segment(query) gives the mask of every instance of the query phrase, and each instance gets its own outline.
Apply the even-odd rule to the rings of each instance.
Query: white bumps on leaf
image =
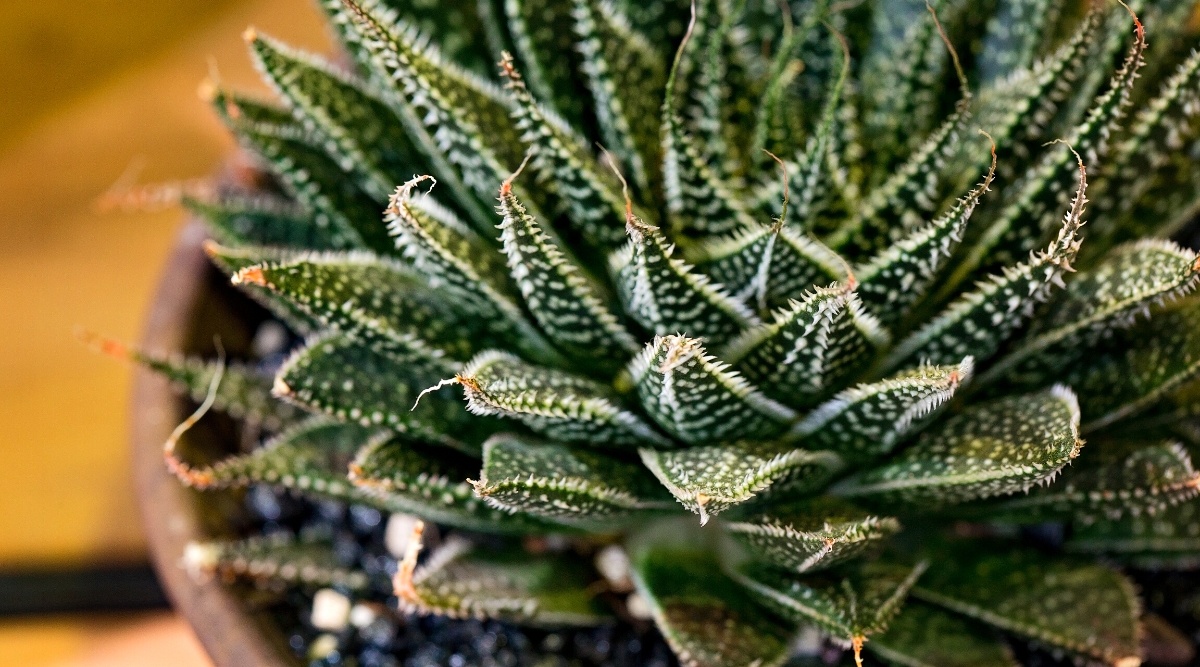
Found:
[[[352,604],[349,598],[334,589],[326,588],[317,591],[313,599],[313,604],[310,619],[312,626],[318,629],[338,632],[345,629],[350,619]]]

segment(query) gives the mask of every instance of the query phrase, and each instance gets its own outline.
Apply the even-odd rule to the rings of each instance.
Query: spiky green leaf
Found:
[[[701,524],[706,524],[711,516],[760,496],[782,497],[810,492],[822,488],[842,467],[841,458],[829,452],[815,452],[774,444],[740,442],[669,451],[646,449],[639,450],[643,463],[685,508],[699,515]]]
[[[426,277],[400,261],[363,252],[285,255],[283,259],[241,269],[234,277],[235,284],[259,285],[280,296],[326,327],[352,332],[365,327],[374,329],[382,335],[412,336],[433,345],[454,359],[467,359],[478,344],[486,343],[486,332],[479,332],[478,324],[451,309],[453,304],[430,288]]]
[[[907,436],[923,427],[954,394],[960,385],[969,381],[973,370],[973,359],[968,357],[955,366],[922,366],[878,382],[858,385],[842,392],[817,408],[794,427],[790,435],[809,449],[834,451],[850,464],[866,463],[892,452]]]
[[[299,539],[286,533],[278,533],[273,536],[209,542],[191,542],[185,547],[182,566],[195,576],[218,574],[223,578],[239,578],[264,582],[274,582],[314,589],[332,586],[354,592],[365,592],[371,582],[366,573],[341,562],[331,544],[307,539]]]
[[[720,344],[759,321],[752,312],[688,263],[673,256],[675,248],[658,229],[645,223],[634,215],[627,220],[627,231],[631,239],[630,244],[610,257],[610,270],[617,284],[618,292],[627,313],[647,330],[662,335],[677,333],[705,339],[711,344]]]
[[[635,551],[633,577],[639,594],[649,602],[655,622],[682,665],[686,667],[734,667],[744,665],[771,667],[781,664],[787,658],[787,641],[791,628],[765,612],[749,598],[744,591],[721,572],[721,566],[710,552],[697,549],[657,545]]]
[[[880,251],[854,272],[859,282],[857,292],[871,313],[885,326],[893,326],[904,319],[912,309],[927,293],[941,269],[961,242],[968,222],[982,195],[988,191],[994,174],[995,162],[980,185],[957,201],[953,207],[927,225],[917,228]]]
[[[587,357],[599,361],[608,360],[610,366],[626,361],[639,350],[638,342],[619,321],[603,297],[596,282],[563,250],[559,243],[521,203],[510,187],[504,186],[500,194],[500,209],[504,220],[499,226],[512,277],[520,292],[527,308],[551,342],[576,357]]]
[[[1100,264],[1077,276],[1046,305],[1044,315],[1034,319],[1025,340],[993,366],[981,382],[1007,377],[1011,383],[1030,384],[1046,381],[1062,369],[1076,362],[1102,338],[1117,329],[1131,327],[1137,314],[1148,313],[1151,305],[1173,300],[1191,291],[1200,279],[1200,268],[1196,254],[1168,242],[1148,239],[1116,248],[1107,254]]]
[[[759,559],[796,573],[801,573],[829,568],[876,551],[883,546],[883,541],[900,531],[900,524],[895,518],[874,516],[844,501],[826,496],[770,506],[759,514],[725,524],[724,528]]]
[[[406,257],[412,258],[414,267],[428,277],[431,286],[441,290],[464,312],[535,359],[556,360],[558,356],[541,334],[531,324],[511,297],[501,263],[502,255],[490,250],[480,242],[426,215],[416,203],[412,192],[421,179],[414,179],[398,189],[392,198],[387,213],[392,232]]]
[[[845,264],[837,254],[783,222],[768,227],[756,224],[724,237],[716,237],[701,241],[687,250],[685,257],[701,272],[721,284],[735,298],[749,303],[759,311],[786,304],[789,299],[798,299],[814,286],[845,279]]]
[[[653,421],[668,433],[689,444],[701,444],[731,438],[764,438],[779,434],[796,416],[792,410],[766,397],[735,373],[728,372],[728,365],[707,354],[700,340],[674,335],[656,337],[631,364],[630,373],[643,407]]]
[[[1193,570],[1200,565],[1200,503],[1192,499],[1151,515],[1131,516],[1115,521],[1101,520],[1089,525],[1077,527],[1063,547],[1068,551],[1083,554],[1105,554],[1140,568]]]
[[[525,514],[513,514],[492,507],[476,496],[468,478],[478,474],[479,460],[470,457],[450,455],[442,448],[434,449],[417,442],[392,437],[374,439],[359,450],[349,466],[349,478],[362,494],[372,499],[375,504],[429,521],[473,531],[497,534],[521,534],[554,532],[564,530],[560,525],[549,523]]]
[[[806,293],[802,301],[792,300],[789,306],[776,312],[772,323],[754,327],[730,343],[720,354],[743,377],[761,387],[763,392],[775,399],[797,408],[812,406],[846,380],[865,370],[872,360],[875,352],[887,343],[887,335],[862,307],[856,296],[848,287],[834,285]]]
[[[514,114],[517,125],[524,130],[523,139],[532,146],[533,164],[542,177],[541,187],[553,190],[561,201],[573,226],[591,246],[606,250],[615,248],[625,241],[624,226],[624,202],[611,175],[593,159],[584,140],[560,119],[545,110],[527,90],[523,79],[513,66],[511,58],[505,57],[501,62],[501,73],[507,80],[506,88],[514,100],[516,108]],[[507,210],[513,208],[501,192],[501,206],[506,217],[515,215]],[[509,200],[517,198],[509,189]]]
[[[671,441],[651,427],[637,415],[623,407],[613,391],[593,380],[560,370],[531,365],[507,353],[493,350],[479,354],[456,375],[456,383],[463,387],[468,410],[475,414],[500,416],[518,420],[537,432],[559,441],[604,446],[671,445]]]
[[[820,573],[802,578],[762,563],[752,561],[740,567],[734,575],[735,580],[747,588],[758,600],[786,618],[798,623],[811,623],[830,634],[832,639],[844,645],[855,645],[857,653],[865,639],[884,632],[903,605],[911,589],[927,568],[929,562],[923,561],[913,567],[878,562],[870,563],[846,572],[837,574]]]
[[[885,369],[892,369],[919,360],[936,364],[951,364],[969,354],[982,363],[991,358],[1005,341],[1032,316],[1036,306],[1047,299],[1054,288],[1063,286],[1063,274],[1069,271],[1082,241],[1078,232],[1084,223],[1082,219],[1087,182],[1084,167],[1079,163],[1079,188],[1056,239],[1044,251],[1032,254],[1029,261],[1010,267],[1005,267],[1000,275],[993,275],[979,282],[974,290],[959,298],[942,312],[897,345],[882,364]]]
[[[463,183],[479,197],[486,200],[494,194],[503,178],[520,163],[524,150],[518,131],[509,121],[510,106],[495,86],[443,59],[435,47],[419,40],[416,31],[402,22],[390,22],[370,9],[349,1],[348,15],[371,57],[373,66],[394,82],[396,93],[408,103],[436,144],[437,151],[457,170]]]
[[[1008,646],[993,633],[972,622],[917,601],[909,601],[891,623],[888,631],[875,637],[865,645],[869,651],[895,667],[1015,667],[1016,663]]]
[[[494,507],[514,514],[520,512],[551,521],[600,529],[617,525],[650,511],[670,510],[674,505],[642,467],[586,450],[572,449],[564,445],[542,442],[511,434],[498,434],[485,442],[483,468],[477,481],[472,482],[476,495]]]
[[[371,429],[355,424],[336,421],[324,416],[314,416],[291,426],[250,453],[235,455],[206,466],[175,466],[174,472],[190,485],[199,488],[236,488],[260,483],[345,501],[378,505],[356,489],[347,478],[347,469],[354,452],[374,436]]]
[[[914,590],[914,597],[979,620],[1007,631],[1114,665],[1139,665],[1139,605],[1133,585],[1121,574],[1100,566],[1063,560],[1051,560],[1039,552],[1010,548],[982,548],[977,544],[962,544],[939,560],[939,567],[931,569]]]
[[[330,244],[337,249],[366,248],[366,244],[356,225],[357,221],[373,222],[379,218],[380,204],[352,180],[346,178],[344,171],[322,148],[320,139],[292,119],[286,110],[273,108],[246,98],[218,91],[213,101],[220,114],[244,146],[263,159],[291,197],[313,212],[317,228],[327,230]]]
[[[595,101],[595,112],[600,131],[607,145],[629,169],[635,182],[644,192],[661,185],[660,139],[658,121],[666,75],[663,64],[646,38],[631,27],[627,19],[613,3],[606,0],[575,0],[575,29],[583,59],[582,70],[588,78],[589,88]]]
[[[1124,516],[1153,515],[1196,495],[1200,480],[1200,475],[1193,467],[1190,455],[1181,443],[1168,441],[1159,443],[1131,442],[1106,443],[1091,447],[1078,463],[1063,472],[1062,477],[1044,488],[1035,489],[1026,495],[1007,498],[981,506],[975,510],[993,518],[1027,523],[1063,519],[1088,525],[1099,519],[1117,520]]]
[[[518,549],[486,549],[474,546],[463,537],[454,537],[446,541],[413,571],[410,582],[398,581],[397,592],[401,608],[407,611],[461,618],[494,619],[533,625],[595,625],[606,620],[587,588],[589,581],[583,564],[566,557],[534,556]]]
[[[184,208],[202,218],[213,236],[219,243],[231,246],[272,246],[321,250],[331,250],[335,247],[328,229],[317,226],[314,215],[299,205],[279,197],[267,195],[226,195],[210,201],[185,196],[181,202]]]
[[[833,488],[835,494],[875,503],[901,502],[929,507],[1024,491],[1038,483],[1046,483],[1079,453],[1082,443],[1079,437],[1079,409],[1074,393],[1057,385],[1051,390],[1037,394],[1008,397],[973,406],[947,419],[921,435],[917,442],[883,465],[848,478]]]
[[[457,405],[444,397],[427,397],[414,409],[417,392],[454,372],[455,365],[439,357],[418,339],[381,336],[365,328],[352,334],[326,334],[309,340],[307,344],[286,360],[276,376],[274,393],[309,409],[331,415],[339,419],[411,434],[462,449],[472,449],[441,431],[449,425],[462,424],[467,414]]]
[[[1196,300],[1190,299],[1121,333],[1114,338],[1108,350],[1072,367],[1065,379],[1080,391],[1085,417],[1084,433],[1094,431],[1152,408],[1200,375],[1200,308]]]
[[[208,393],[215,374],[220,370],[222,377],[214,395],[213,407],[234,417],[262,427],[270,431],[277,431],[285,425],[302,417],[303,412],[271,395],[273,379],[269,372],[242,363],[226,362],[221,369],[219,362],[180,355],[161,355],[130,348],[118,342],[104,339],[94,339],[94,343],[102,352],[130,360],[160,375],[169,381],[175,390],[198,402],[203,401]]]

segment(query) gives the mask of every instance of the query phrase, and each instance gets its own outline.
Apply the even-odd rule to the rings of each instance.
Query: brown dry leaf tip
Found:
[[[789,181],[786,164],[782,159],[770,151],[764,148],[763,152],[770,156],[778,164],[781,171],[781,180],[783,188],[783,193],[781,210],[781,214],[776,220],[771,230],[777,233],[785,223],[787,214],[787,209],[790,198],[789,187]]]
[[[986,131],[979,127],[978,132],[987,138],[990,143],[991,161],[988,172],[981,187],[983,191],[987,191],[994,178],[997,165],[997,156],[995,139]]]
[[[515,180],[521,174],[533,155],[532,151],[526,153],[525,157],[519,166],[508,178],[503,181],[500,191],[501,197],[507,196],[511,194],[512,184]]]
[[[397,188],[390,198],[388,207],[385,212],[394,215],[400,215],[407,206],[407,202],[411,200],[413,191],[422,181],[430,181],[430,185],[425,194],[431,193],[438,181],[434,176],[426,174],[424,175],[417,175]]]
[[[75,331],[76,337],[85,345],[96,352],[121,360],[128,360],[131,356],[129,350],[125,344],[114,339],[107,338],[82,327],[77,327]]]
[[[249,26],[242,34],[243,40],[247,43],[251,43],[255,42],[258,38],[257,31],[253,26]]]
[[[674,336],[669,343],[663,361],[659,367],[659,372],[663,374],[669,373],[675,368],[692,358],[696,352],[697,345],[696,341],[679,336]]]
[[[1134,22],[1135,26],[1135,32],[1139,44],[1144,44],[1145,40],[1145,29],[1139,18],[1131,7],[1122,0],[1117,0],[1119,4],[1127,10]]]
[[[700,522],[701,526],[705,526],[710,518],[705,508],[712,498],[703,493],[696,493],[695,500],[698,507],[698,511],[700,518]]]
[[[206,255],[211,259],[218,257],[221,253],[223,247],[218,243],[211,239],[205,239],[202,243],[202,248]]]
[[[1142,660],[1136,656],[1130,656],[1118,659],[1113,663],[1115,667],[1140,667]]]
[[[231,279],[231,283],[235,285],[244,284],[252,284],[262,286],[267,286],[268,284],[262,267],[247,267],[238,271]]]
[[[284,397],[292,394],[292,389],[282,378],[276,377],[273,383],[271,391],[272,395],[279,397]]]
[[[622,185],[622,194],[624,199],[626,220],[628,225],[633,216],[631,198],[629,194],[628,184],[612,154],[601,144],[597,143],[597,145],[601,151],[607,166],[611,169]]]
[[[852,646],[854,653],[855,662],[857,667],[862,667],[863,664],[862,659],[862,647],[866,637],[860,635],[852,638]]]
[[[513,64],[514,60],[511,54],[507,50],[501,52],[501,59],[497,64],[501,70],[501,75],[509,79],[511,85],[517,85],[521,80],[521,76]]]
[[[1191,272],[1200,272],[1200,254],[1198,254],[1191,266]]]
[[[936,11],[929,0],[926,0],[926,6],[933,19],[935,26],[951,57],[956,74],[959,80],[962,91],[962,99],[959,104],[963,104],[972,97],[967,78],[958,54],[942,25],[937,15]]]
[[[474,378],[457,375],[453,378],[440,380],[437,384],[426,389],[419,393],[410,411],[415,410],[419,404],[420,400],[427,394],[438,390],[444,387],[457,384],[463,386],[468,390],[480,391],[478,384]]]
[[[394,592],[400,599],[416,604],[420,602],[420,597],[413,584],[413,577],[416,567],[419,554],[423,547],[422,538],[425,526],[424,521],[417,519],[413,526],[404,557],[399,563],[397,572],[393,579]]]
[[[225,351],[218,337],[214,341],[217,351],[216,369],[210,382],[205,399],[197,409],[175,428],[163,446],[165,464],[169,470],[186,484],[200,488],[205,488],[214,482],[210,468],[196,470],[176,456],[175,451],[178,443],[182,436],[209,411],[215,402],[218,389],[225,373]]]

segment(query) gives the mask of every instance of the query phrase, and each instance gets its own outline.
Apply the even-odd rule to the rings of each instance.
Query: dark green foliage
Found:
[[[651,616],[685,667],[768,667],[781,663],[798,626],[817,627],[836,642],[902,667],[1005,666],[1013,637],[1115,667],[1137,665],[1139,603],[1129,580],[1084,555],[1146,568],[1200,565],[1193,454],[1200,408],[1200,312],[1196,254],[1165,240],[1200,211],[1200,62],[1190,0],[1082,4],[1055,0],[938,1],[678,0],[322,0],[350,62],[345,69],[250,32],[249,49],[282,105],[211,87],[214,109],[266,172],[261,193],[230,187],[186,205],[209,222],[213,262],[303,340],[277,369],[281,354],[253,363],[217,363],[133,354],[201,401],[244,419],[261,446],[203,466],[166,447],[171,470],[196,487],[268,485],[405,514],[460,530],[422,559],[418,534],[392,585],[403,610],[552,626],[606,622],[600,591],[623,611]],[[369,581],[307,537],[196,546],[188,563],[200,571],[367,592]],[[975,539],[1050,520],[1068,527],[1063,547]],[[621,544],[630,550],[631,577],[598,576],[587,561]]]

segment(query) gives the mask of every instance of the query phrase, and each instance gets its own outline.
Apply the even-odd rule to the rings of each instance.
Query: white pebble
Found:
[[[309,645],[308,657],[312,660],[318,660],[326,657],[338,649],[338,640],[336,636],[332,634],[321,634]]]
[[[363,628],[369,626],[378,616],[374,608],[368,605],[359,603],[354,605],[351,609],[349,615],[349,620],[350,624],[357,628]]]
[[[797,633],[793,638],[790,645],[790,650],[791,654],[810,657],[820,655],[824,646],[824,638],[820,630],[816,626],[806,625],[801,627]]]
[[[204,544],[196,542],[189,542],[185,547],[181,561],[181,565],[194,580],[201,580],[211,573],[216,567],[219,561],[219,548],[212,544]]]
[[[403,559],[415,525],[418,519],[410,515],[399,513],[392,513],[388,520],[385,531],[385,545],[389,553],[397,559]]]
[[[638,593],[634,592],[629,595],[626,599],[626,608],[629,614],[636,619],[649,620],[653,618],[653,611],[648,601]]]
[[[344,595],[332,589],[325,588],[316,592],[313,601],[313,606],[310,620],[313,627],[323,630],[338,632],[345,628],[349,619],[351,611],[351,600]]]
[[[599,551],[595,556],[594,563],[597,570],[614,589],[621,591],[631,590],[632,586],[630,575],[630,561],[625,551],[619,545],[609,545]]]

